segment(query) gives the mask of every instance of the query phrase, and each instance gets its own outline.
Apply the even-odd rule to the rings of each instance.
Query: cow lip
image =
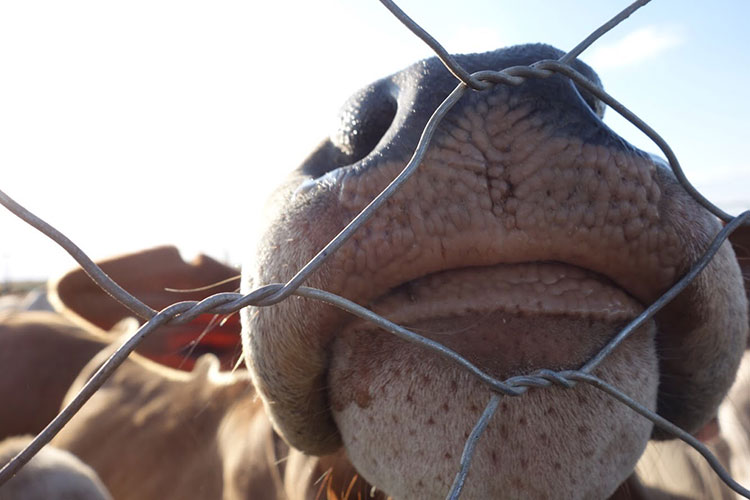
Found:
[[[519,367],[562,369],[576,369],[606,344],[619,329],[643,311],[644,306],[624,289],[605,276],[577,266],[559,262],[526,262],[444,270],[407,281],[391,289],[367,305],[373,312],[424,337],[438,342],[468,359],[498,378],[516,375]],[[534,325],[545,324],[549,321],[597,322],[608,327],[590,333],[576,330],[562,341],[567,344],[580,344],[571,348],[571,359],[544,347],[534,354],[534,342],[549,342],[552,335],[545,326],[539,332]],[[334,338],[378,330],[377,326],[362,320],[346,321],[337,331]],[[519,348],[516,338],[521,330],[526,345]]]
[[[500,263],[494,265],[453,268],[432,272],[404,282],[394,287],[370,302],[371,309],[385,312],[397,309],[397,302],[414,303],[440,299],[441,310],[435,314],[451,314],[450,299],[475,300],[478,296],[483,299],[482,304],[476,304],[474,309],[500,308],[521,313],[582,314],[622,318],[638,314],[646,306],[630,292],[603,274],[576,265],[555,261],[532,261],[528,262]],[[535,301],[523,300],[530,294],[547,295],[541,300]],[[468,290],[472,283],[477,284],[479,288]],[[499,303],[493,300],[499,298]]]

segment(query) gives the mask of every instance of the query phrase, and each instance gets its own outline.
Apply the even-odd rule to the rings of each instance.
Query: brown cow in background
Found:
[[[134,353],[54,440],[54,447],[72,452],[95,470],[116,500],[195,499],[313,499],[321,492],[331,498],[370,491],[341,454],[324,457],[308,457],[289,447],[274,433],[244,369],[229,371],[239,354],[239,328],[236,320],[218,324],[202,318],[192,324],[166,327],[158,331]],[[66,399],[71,398],[123,339],[136,330],[139,322],[89,280],[81,270],[75,270],[50,283],[50,300],[58,312],[10,311],[0,314],[0,395],[13,411],[0,413],[0,438],[39,431],[55,416]],[[163,289],[191,289],[213,284],[234,276],[237,272],[203,255],[185,264],[174,247],[162,247],[97,263],[112,277],[157,310],[178,300],[198,300],[214,292],[234,289],[231,283],[188,294],[167,291]],[[17,450],[18,438],[10,442]]]

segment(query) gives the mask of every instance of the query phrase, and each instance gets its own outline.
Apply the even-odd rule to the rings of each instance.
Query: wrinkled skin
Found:
[[[498,86],[489,91],[467,93],[442,122],[418,171],[306,284],[339,294],[451,347],[493,375],[503,378],[542,369],[579,368],[618,330],[688,270],[721,226],[682,189],[666,166],[623,141],[601,122],[602,105],[563,78],[555,76],[514,87]],[[491,395],[489,390],[451,362],[391,336],[332,307],[295,296],[275,306],[243,311],[243,340],[248,369],[275,428],[289,444],[309,454],[326,454],[343,446],[357,471],[375,486],[396,498],[436,498],[446,494],[457,468],[464,441]],[[455,79],[433,58],[379,81],[355,95],[341,111],[341,127],[290,175],[270,201],[268,224],[244,270],[243,289],[288,280],[398,174],[408,160],[431,113],[455,86]],[[505,398],[478,446],[464,498],[607,498],[625,481],[652,434],[652,424],[591,387],[535,389],[518,398]],[[727,243],[699,278],[652,321],[637,330],[594,373],[692,433],[708,422],[732,381],[748,337],[747,304],[738,263]],[[458,59],[468,70],[495,69],[559,57],[561,52],[544,45],[527,45]],[[590,68],[578,62],[575,67],[595,83],[599,80]]]

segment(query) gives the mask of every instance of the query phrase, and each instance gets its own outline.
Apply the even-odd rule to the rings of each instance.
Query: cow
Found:
[[[689,195],[662,161],[629,145],[601,122],[604,106],[591,93],[559,75],[465,95],[438,126],[433,141],[415,175],[305,283],[341,295],[453,349],[495,377],[578,368],[698,261],[721,224]],[[127,362],[53,442],[91,465],[116,498],[264,498],[314,498],[318,493],[353,498],[362,492],[405,499],[444,497],[458,468],[463,444],[493,392],[450,361],[384,333],[375,326],[311,299],[294,296],[273,306],[242,310],[242,345],[248,373],[221,374],[216,358],[199,359],[189,374],[136,356]],[[388,184],[408,160],[430,115],[456,84],[441,62],[430,58],[355,93],[341,111],[341,124],[270,198],[267,223],[243,270],[242,291],[288,280]],[[635,468],[649,440],[669,438],[614,399],[580,383],[574,387],[533,388],[520,397],[504,397],[477,448],[464,491],[465,498],[656,498],[671,494]],[[739,259],[727,242],[695,282],[614,351],[593,373],[690,432],[702,436],[718,422],[731,430],[721,401],[732,385],[748,341],[747,259]],[[561,57],[561,51],[536,43],[457,58],[468,70],[497,69]],[[87,363],[70,390],[77,388],[103,360],[99,355]],[[577,61],[572,66],[598,86],[598,77],[587,65]],[[746,229],[734,237],[738,251],[746,250]],[[76,308],[82,317],[89,299]]]

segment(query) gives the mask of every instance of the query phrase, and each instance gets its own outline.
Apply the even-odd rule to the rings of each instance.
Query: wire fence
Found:
[[[392,0],[380,0],[404,25],[430,46],[458,81],[457,86],[432,114],[410,160],[397,177],[374,199],[333,239],[289,281],[262,286],[245,295],[234,293],[218,293],[199,302],[189,301],[176,303],[158,312],[130,294],[107,276],[86,254],[64,235],[0,191],[0,203],[20,218],[51,238],[67,251],[99,286],[135,314],[147,320],[99,369],[74,398],[31,443],[0,470],[0,486],[11,477],[59,432],[146,336],[166,323],[178,324],[187,322],[204,313],[230,314],[248,306],[269,307],[295,295],[325,302],[373,323],[401,339],[420,345],[458,364],[487,385],[493,394],[466,442],[448,499],[459,498],[470,467],[474,451],[483,431],[494,414],[502,397],[522,395],[531,387],[542,388],[554,385],[570,388],[579,383],[588,384],[606,393],[696,449],[729,487],[742,496],[750,499],[750,491],[733,480],[709,449],[694,437],[640,404],[613,386],[592,374],[593,370],[636,329],[651,318],[689,285],[708,264],[731,233],[741,225],[750,226],[750,210],[733,217],[710,202],[690,184],[671,148],[656,132],[629,110],[573,68],[570,64],[596,40],[651,0],[638,0],[595,31],[569,52],[556,60],[542,60],[527,66],[516,66],[497,71],[486,70],[470,74],[454,60],[436,40],[411,19]],[[594,356],[577,370],[554,371],[543,369],[532,374],[497,380],[451,349],[406,329],[343,297],[318,289],[303,286],[304,282],[373,215],[384,202],[395,193],[418,168],[440,121],[468,90],[483,91],[498,85],[518,86],[530,79],[543,79],[557,74],[566,77],[595,96],[636,126],[660,148],[681,185],[695,200],[725,223],[701,258],[671,288],[620,331]]]

